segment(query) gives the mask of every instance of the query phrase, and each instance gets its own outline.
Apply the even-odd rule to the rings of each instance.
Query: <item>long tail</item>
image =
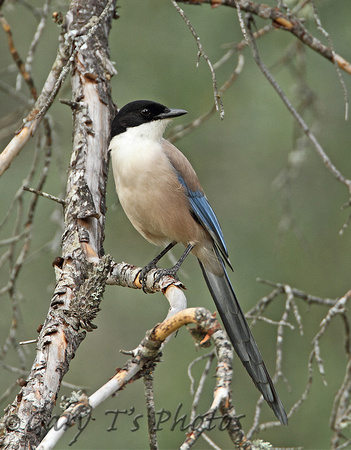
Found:
[[[223,323],[235,350],[256,386],[274,412],[276,416],[282,424],[287,425],[288,421],[286,413],[268,372],[265,365],[258,347],[251,332],[229,279],[223,263],[224,275],[218,276],[207,270],[199,260],[200,265],[205,279]],[[218,257],[222,260],[217,251]]]

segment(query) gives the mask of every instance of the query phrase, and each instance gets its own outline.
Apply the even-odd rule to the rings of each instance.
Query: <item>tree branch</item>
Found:
[[[50,107],[62,85],[73,63],[83,47],[96,32],[100,25],[111,11],[112,6],[116,0],[108,0],[105,5],[104,9],[99,16],[86,23],[78,35],[70,33],[71,20],[70,16],[66,15],[66,22],[63,28],[68,30],[63,34],[56,59],[42,90],[32,110],[23,121],[23,125],[0,155],[0,176],[6,171],[14,159],[20,152],[35,132],[45,114]],[[105,63],[109,65],[105,69],[110,72],[110,77],[116,72],[111,63]],[[75,47],[72,52],[71,47]]]
[[[186,3],[196,5],[205,4],[209,4],[213,6],[219,6],[221,5],[235,8],[239,7],[241,11],[247,12],[266,20],[271,20],[274,26],[277,28],[291,33],[309,47],[330,61],[338,65],[343,70],[349,74],[351,74],[351,64],[342,57],[336,53],[329,47],[325,46],[306,29],[298,18],[293,16],[282,13],[277,7],[270,7],[264,4],[258,3],[248,0],[177,0],[178,3]]]
[[[252,16],[248,15],[247,22],[248,29],[251,42],[251,46],[254,59],[261,71],[278,94],[281,99],[296,121],[313,145],[325,166],[332,174],[335,178],[347,187],[349,192],[349,196],[351,196],[351,180],[342,175],[341,173],[331,161],[321,145],[306,123],[294,107],[276,81],[263,62],[259,54],[257,45],[253,33],[251,25],[253,18]]]
[[[72,54],[68,53],[68,43],[61,44],[56,62],[39,97],[35,107],[27,118],[23,129],[15,139],[21,139],[21,133],[29,133],[34,130],[53,100],[71,64],[74,64],[72,87],[74,101],[79,101],[80,107],[74,110],[74,134],[73,151],[68,175],[62,255],[55,264],[55,270],[57,281],[49,312],[38,339],[36,358],[26,384],[6,411],[5,424],[9,417],[18,418],[18,426],[14,429],[8,429],[1,443],[5,449],[30,448],[36,447],[45,434],[62,380],[77,349],[86,334],[85,330],[91,330],[95,327],[93,321],[98,311],[107,276],[111,268],[111,259],[103,256],[105,194],[107,175],[109,131],[107,125],[114,110],[110,94],[109,81],[114,72],[108,58],[108,36],[113,13],[113,1],[98,2],[93,0],[81,2],[76,0],[71,3],[66,19],[67,32],[65,38],[75,37],[77,44]],[[79,40],[80,32],[84,36]],[[32,201],[37,201],[37,194]]]
[[[194,28],[182,9],[178,5],[176,0],[170,0],[178,12],[185,22],[192,34],[195,39],[198,50],[198,61],[202,56],[208,65],[211,73],[212,79],[213,89],[214,95],[214,99],[216,110],[219,110],[222,120],[224,116],[224,110],[222,100],[220,94],[218,90],[216,76],[213,66],[209,58],[206,53],[205,53],[199,37]]]
[[[246,439],[239,422],[235,414],[228,415],[229,408],[233,411],[231,400],[232,360],[232,350],[227,337],[220,327],[214,315],[203,308],[190,308],[182,311],[158,325],[148,332],[143,340],[136,349],[132,351],[133,358],[127,361],[108,382],[88,398],[84,396],[69,404],[69,409],[65,411],[40,444],[37,450],[46,450],[51,448],[57,443],[68,427],[77,422],[82,412],[93,410],[114,393],[119,391],[148,372],[153,365],[158,361],[162,344],[173,333],[183,326],[194,322],[203,333],[211,337],[215,343],[218,360],[216,374],[216,383],[213,402],[206,414],[202,426],[190,432],[181,448],[184,449],[189,448],[206,429],[212,416],[219,407],[224,408],[223,411],[231,425],[226,428],[234,442],[245,442],[247,450],[250,444]],[[156,448],[155,441],[152,448]]]

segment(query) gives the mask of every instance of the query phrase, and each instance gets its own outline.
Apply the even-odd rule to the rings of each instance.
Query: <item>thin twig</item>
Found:
[[[40,191],[36,189],[30,188],[26,186],[23,186],[23,190],[39,195],[45,198],[49,199],[62,205],[65,206],[65,200],[54,196],[50,194]]]
[[[38,45],[46,24],[49,11],[49,7],[52,0],[46,0],[41,11],[41,15],[40,20],[33,38],[29,48],[25,64],[25,69],[27,73],[31,74],[32,65],[35,51]],[[16,91],[20,91],[22,78],[18,76],[16,84]]]
[[[183,10],[179,6],[176,0],[171,0],[171,2],[185,22],[192,34],[196,42],[198,49],[198,58],[203,57],[208,65],[211,73],[214,97],[215,107],[216,105],[216,110],[220,112],[221,120],[224,116],[224,109],[221,97],[218,89],[215,71],[211,62],[209,58],[205,52],[203,48],[199,37],[190,21],[187,17]]]
[[[209,373],[212,362],[215,357],[215,352],[210,352],[212,353],[207,354],[207,360],[203,371],[200,378],[196,392],[195,391],[193,401],[192,403],[190,419],[190,423],[194,423],[193,422],[196,416],[197,410],[201,396],[203,391],[204,385]]]
[[[332,53],[334,63],[336,70],[343,92],[344,96],[345,110],[345,121],[349,120],[348,119],[349,102],[349,98],[348,91],[336,58],[336,52],[335,54],[333,43],[329,33],[325,29],[322,25],[314,0],[310,0],[310,4],[311,4],[313,9],[315,21],[317,25],[317,27],[327,39],[330,48]]]
[[[333,53],[331,49],[323,44],[308,31],[303,25],[301,20],[292,15],[282,13],[278,8],[269,6],[263,3],[259,3],[249,0],[217,0],[215,4],[236,8],[239,3],[241,11],[244,11],[260,17],[265,20],[271,20],[275,28],[290,32],[307,46],[332,62],[336,63],[340,68],[350,74],[351,74],[351,64],[338,54]],[[212,5],[214,0],[176,0],[179,2],[187,3],[197,5],[204,3]]]
[[[240,26],[244,39],[245,44],[248,45],[249,45],[249,39],[247,35],[247,31],[245,25],[245,23],[243,19],[241,10],[240,6],[240,2],[236,0],[234,0],[236,4],[236,9]]]
[[[171,134],[166,138],[173,143],[187,135],[197,128],[209,119],[216,112],[216,108],[215,103],[210,110],[195,119],[190,123],[183,126],[173,127]],[[220,87],[219,92],[222,97],[225,92],[237,78],[242,71],[244,66],[244,57],[242,54],[238,54],[238,62],[236,67],[224,84]]]
[[[30,138],[36,131],[42,119],[50,107],[70,70],[71,66],[77,54],[86,42],[93,36],[105,17],[109,12],[115,0],[109,0],[100,16],[86,24],[81,30],[80,36],[66,33],[63,41],[58,50],[56,59],[39,96],[32,110],[24,120],[21,128],[0,155],[0,175],[6,171],[12,162],[24,147]],[[75,42],[74,49],[68,57],[68,53]]]
[[[312,143],[327,169],[332,173],[334,177],[348,188],[349,194],[351,194],[351,181],[342,175],[340,171],[335,167],[315,136],[311,131],[306,123],[298,113],[276,81],[263,62],[259,54],[257,45],[253,35],[252,29],[253,17],[249,15],[247,22],[247,26],[251,40],[251,46],[254,59],[261,71],[277,93],[285,105],[297,122],[306,135]]]
[[[156,422],[155,407],[154,396],[153,379],[154,381],[153,374],[153,367],[150,367],[145,373],[143,378],[144,382],[144,387],[145,393],[147,414],[148,426],[149,445],[151,450],[157,450],[158,448],[157,438],[156,431]]]
[[[38,339],[32,339],[30,340],[25,341],[21,341],[20,340],[19,345],[24,345],[33,344],[38,342]]]
[[[324,305],[329,307],[335,305],[338,301],[338,299],[334,299],[326,298],[319,297],[308,294],[305,292],[296,288],[290,287],[291,290],[295,298],[299,298],[305,300],[309,304],[319,304]],[[275,292],[273,290],[275,296],[285,291],[287,284],[277,283],[259,278],[257,278],[257,282],[276,288]],[[250,310],[249,313],[253,315],[253,310]]]
[[[189,365],[187,371],[188,376],[190,380],[190,394],[192,397],[195,393],[195,382],[194,378],[192,374],[192,369],[194,365],[203,360],[208,358],[213,351],[214,353],[214,350],[213,350],[208,354],[202,355],[197,358],[194,359]]]
[[[20,73],[28,85],[30,89],[32,97],[35,99],[37,98],[37,92],[32,78],[30,74],[26,69],[25,65],[22,60],[15,46],[13,39],[11,27],[1,12],[0,13],[0,22],[6,34],[7,34],[9,50],[17,66]]]
[[[292,324],[288,322],[284,322],[283,320],[277,321],[270,319],[264,316],[258,315],[251,315],[246,313],[245,315],[246,319],[255,319],[255,321],[258,321],[259,320],[263,322],[267,323],[271,325],[280,326],[286,326],[290,328],[292,330],[296,329],[295,328]]]

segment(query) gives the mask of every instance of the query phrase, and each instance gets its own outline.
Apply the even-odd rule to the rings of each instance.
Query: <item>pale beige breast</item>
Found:
[[[111,148],[112,164],[117,193],[121,204],[129,219],[138,232],[155,245],[164,246],[173,241],[182,243],[185,247],[189,244],[195,245],[192,252],[207,266],[212,267],[212,272],[222,272],[213,250],[213,242],[207,231],[193,217],[189,200],[183,186],[179,181],[176,169],[183,169],[187,183],[190,183],[192,188],[202,190],[195,173],[187,159],[176,149],[179,154],[175,155],[175,159],[170,159],[168,154],[173,146],[169,143],[166,154],[161,145],[164,140],[157,143],[144,140],[134,140],[128,144],[122,136],[120,140],[115,139]]]
[[[112,151],[111,157],[117,193],[121,204],[126,214],[133,225],[146,239],[157,245],[164,245],[172,241],[182,242],[185,246],[190,242],[195,243],[204,239],[206,233],[202,228],[193,218],[190,212],[189,202],[183,187],[179,182],[174,168],[163,151],[161,145],[153,143],[149,147],[144,140],[139,147],[134,143],[133,147],[118,147]]]
[[[132,188],[127,189],[122,187],[118,189],[118,194],[123,208],[129,219],[137,230],[148,240],[157,245],[164,245],[172,241],[182,242],[185,245],[191,242],[195,244],[203,239],[206,234],[200,225],[195,221],[190,212],[190,207],[188,199],[185,194],[183,186],[179,182],[177,176],[172,167],[166,167],[158,162],[152,171],[143,171],[143,176],[137,176]]]

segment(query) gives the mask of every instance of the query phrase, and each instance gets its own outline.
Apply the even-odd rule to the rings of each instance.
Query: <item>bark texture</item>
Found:
[[[36,357],[25,385],[7,409],[4,422],[6,431],[0,444],[6,449],[30,449],[36,447],[46,433],[63,377],[69,369],[69,364],[86,333],[94,328],[93,321],[98,311],[106,280],[111,264],[110,258],[104,256],[103,248],[105,213],[105,194],[108,166],[109,123],[114,110],[112,102],[109,81],[115,71],[109,59],[108,37],[114,12],[114,1],[81,0],[72,1],[65,20],[66,38],[72,38],[73,48],[86,39],[85,45],[81,45],[72,63],[72,76],[73,148],[68,175],[67,190],[64,215],[65,228],[62,240],[62,255],[54,261],[57,282],[46,320],[39,335]],[[95,31],[89,35],[94,26]]]

